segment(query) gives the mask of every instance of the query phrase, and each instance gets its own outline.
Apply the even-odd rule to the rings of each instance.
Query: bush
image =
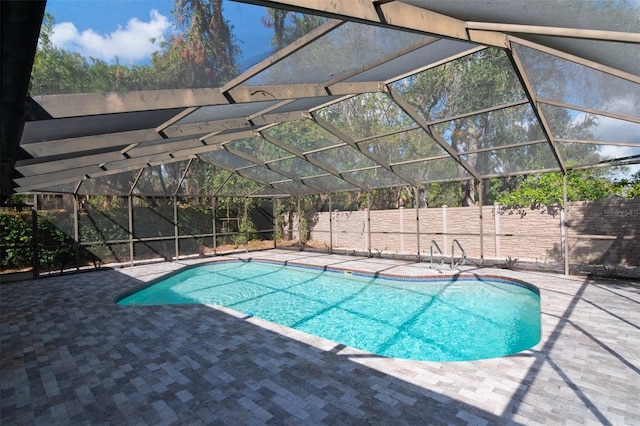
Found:
[[[31,212],[0,212],[0,266],[3,270],[10,269],[23,269],[32,266],[33,260],[32,251]]]

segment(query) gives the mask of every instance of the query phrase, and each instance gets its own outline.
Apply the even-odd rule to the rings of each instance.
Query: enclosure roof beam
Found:
[[[524,25],[503,23],[477,22],[467,21],[465,25],[467,29],[476,30],[492,31],[506,33],[516,33],[542,35],[584,39],[593,40],[601,40],[640,44],[640,33],[610,31],[561,27],[555,27],[535,25]]]
[[[344,22],[339,20],[329,20],[278,51],[261,62],[255,65],[248,71],[233,79],[220,88],[221,93],[229,96],[231,90],[239,86],[249,80],[256,75],[288,57],[323,36],[327,33],[344,24]],[[237,101],[234,97],[233,101]]]
[[[98,165],[105,162],[118,160],[126,158],[118,151],[95,150],[91,154],[80,156],[81,157],[69,155],[26,160],[17,161],[15,168],[18,172],[25,176],[32,176],[51,173],[52,172],[76,168],[93,164]]]
[[[399,58],[407,54],[431,44],[441,39],[432,37],[425,37],[424,39],[412,45],[385,56],[364,66],[355,68],[351,70],[339,74],[332,79],[324,83],[328,88],[345,80],[381,65]]]
[[[566,174],[566,167],[561,155],[553,139],[553,134],[549,125],[543,113],[540,109],[535,96],[535,92],[529,80],[528,79],[521,61],[518,57],[515,51],[507,52],[507,55],[513,66],[514,71],[519,80],[524,91],[539,122],[546,139],[553,154],[563,174]]]
[[[293,10],[307,13],[324,15],[332,18],[343,19],[404,29],[464,40],[469,39],[464,21],[408,4],[400,2],[383,2],[368,0],[335,1],[317,0],[283,0],[279,1],[265,0],[240,0],[242,2],[283,9]]]
[[[149,143],[168,143],[182,141],[182,140],[204,136],[203,134],[164,139],[157,134],[154,129],[140,130],[88,136],[83,137],[34,142],[27,144],[23,144],[22,147],[25,151],[35,158],[51,157],[59,155],[70,154],[74,154],[79,157],[90,151],[98,149],[103,149],[120,152],[124,154],[137,146]]]
[[[306,111],[295,111],[286,113],[275,113],[249,117],[233,118],[229,119],[187,124],[165,128],[164,133],[168,136],[173,137],[195,135],[212,135],[227,131],[234,130],[242,131],[256,127],[263,127],[268,125],[301,119],[305,117]],[[203,137],[208,140],[208,136]]]
[[[377,155],[365,149],[363,149],[349,136],[325,120],[319,117],[314,114],[314,120],[323,128],[356,150],[361,154],[391,173],[398,177],[400,179],[406,182],[407,185],[416,186],[415,182],[404,174],[396,171],[383,159]]]
[[[593,114],[605,117],[613,118],[619,120],[627,121],[640,124],[640,117],[634,117],[627,115],[618,114],[606,111],[598,110],[591,108],[556,101],[544,98],[537,97],[537,101],[539,104],[543,104],[555,106],[561,108],[570,109],[584,112],[589,114]]]
[[[271,171],[303,185],[315,191],[318,191],[318,189],[306,183],[301,179],[289,173],[271,168],[268,162],[264,162],[253,156],[242,151],[232,148],[228,146],[223,146],[227,151],[242,158],[246,160],[254,163],[258,166],[263,167]],[[276,181],[272,182],[267,183],[270,187]]]
[[[476,110],[452,116],[437,120],[425,121],[428,126],[432,126],[437,125],[441,123],[445,123],[465,118],[472,117],[490,112],[497,111],[531,103],[528,99],[524,99],[516,101],[485,108],[480,110]]]
[[[228,104],[227,100],[219,89],[202,88],[204,89],[178,89],[120,92],[88,93],[34,96],[33,99],[54,118],[74,117],[142,111],[224,104]]]
[[[449,155],[475,178],[479,180],[481,177],[474,167],[460,157],[458,152],[445,141],[444,141],[440,135],[432,131],[430,125],[422,117],[414,107],[410,104],[398,93],[390,87],[388,85],[388,93],[390,97],[398,106],[402,110],[436,141]]]
[[[338,83],[328,86],[323,83],[311,84],[260,85],[250,86],[239,86],[229,90],[229,94],[236,102],[240,103],[307,98],[320,97],[325,97],[331,95],[353,95],[368,92],[378,92],[383,90],[384,86],[383,82],[360,82]]]
[[[533,42],[513,36],[509,36],[509,50],[513,50],[511,46],[514,43],[534,49],[550,55],[555,56],[570,62],[574,62],[585,66],[614,76],[623,79],[628,80],[634,83],[640,84],[640,75],[631,74],[612,67],[608,66],[577,56]]]
[[[262,137],[269,142],[291,153],[297,157],[306,161],[332,175],[343,180],[357,188],[363,190],[367,190],[361,184],[345,176],[342,176],[339,171],[307,155],[274,137],[261,133]]]

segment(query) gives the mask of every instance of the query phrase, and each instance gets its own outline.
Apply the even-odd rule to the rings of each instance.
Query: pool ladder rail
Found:
[[[440,265],[443,266],[444,264],[444,254],[435,240],[432,240],[430,244],[430,251],[431,269],[433,269],[434,253],[434,246],[440,255]]]
[[[467,258],[465,250],[457,239],[454,239],[452,243],[452,251],[450,268],[452,271],[455,267],[465,265]],[[432,240],[430,244],[430,257],[431,267],[433,270],[434,260],[434,246],[440,256],[440,265],[443,266],[444,264],[444,256],[443,252],[436,241]],[[455,250],[456,244],[461,252],[461,257],[459,262],[456,262],[455,257]]]
[[[465,264],[467,258],[465,250],[457,239],[454,239],[452,243],[451,267],[452,271],[456,266],[461,266]],[[461,252],[461,256],[459,264],[455,262],[455,248],[456,244],[458,246]]]

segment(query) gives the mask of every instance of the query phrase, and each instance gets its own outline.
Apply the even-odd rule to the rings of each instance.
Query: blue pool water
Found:
[[[185,270],[118,300],[119,305],[148,305],[193,303],[219,305],[386,357],[436,361],[458,361],[484,359],[503,356],[526,350],[537,344],[540,338],[540,305],[538,293],[524,285],[499,279],[442,279],[436,280],[390,279],[253,261],[247,262],[234,261],[211,264]]]

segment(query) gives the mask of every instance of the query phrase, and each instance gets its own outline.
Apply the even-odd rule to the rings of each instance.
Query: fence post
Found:
[[[329,206],[328,210],[329,214],[329,253],[333,255],[333,222],[332,201],[331,196],[329,193],[329,200],[328,198]]]
[[[447,205],[443,205],[442,208],[442,217],[443,225],[442,223],[443,235],[443,241],[442,239],[444,249],[445,251],[447,246],[448,248],[447,230]]]
[[[404,253],[404,207],[399,207],[400,221],[400,253]]]
[[[338,214],[339,210],[337,209],[332,213],[334,214],[335,226],[335,233],[333,233],[334,235],[335,241],[334,246],[338,246],[338,236],[339,232],[338,225]]]

